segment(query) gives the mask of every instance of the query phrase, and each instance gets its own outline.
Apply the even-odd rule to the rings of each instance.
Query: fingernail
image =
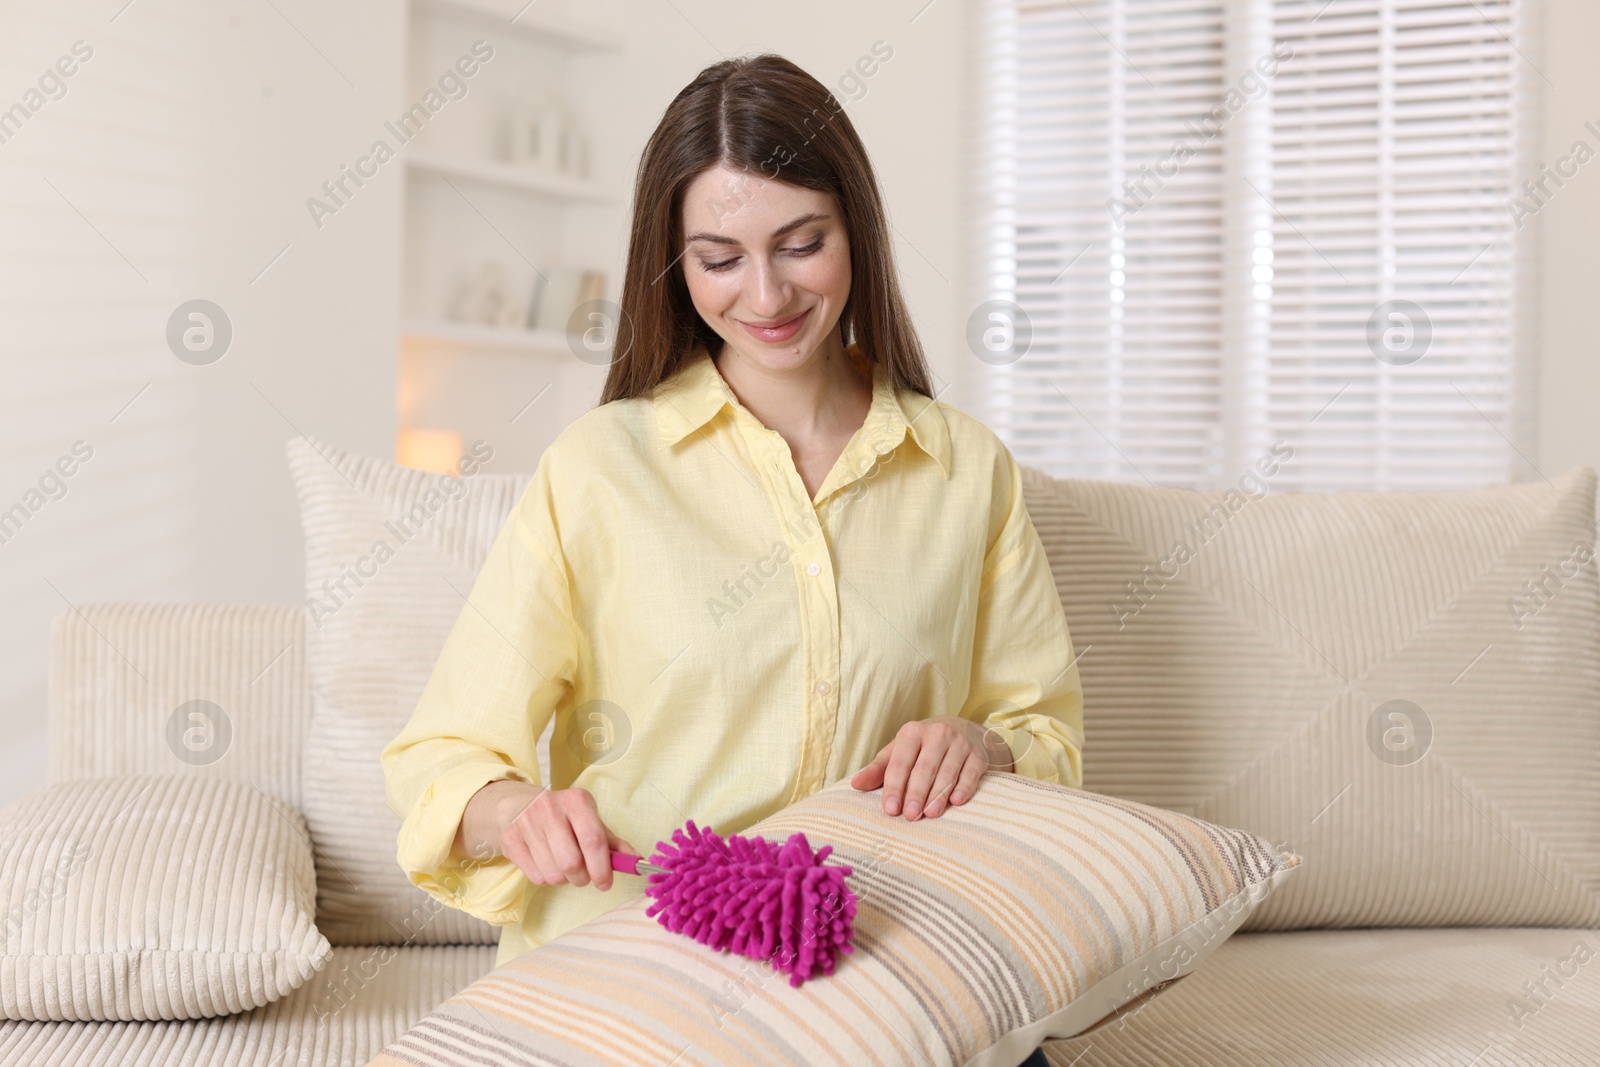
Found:
[[[894,815],[899,813],[900,803],[897,798],[889,797],[886,802],[886,810],[889,815]]]
[[[961,803],[965,798],[965,794],[958,790],[952,794],[951,799],[952,803]]]
[[[915,820],[920,812],[920,805],[916,802],[909,802],[906,806],[905,810],[908,818]]]

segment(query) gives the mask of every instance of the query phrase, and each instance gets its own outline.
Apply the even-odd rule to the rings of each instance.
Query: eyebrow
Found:
[[[780,237],[809,223],[829,219],[828,215],[814,212],[810,212],[794,219],[772,232],[773,238]],[[702,231],[686,237],[686,243],[697,241],[706,241],[720,244],[735,245],[739,243],[736,239],[729,237]]]

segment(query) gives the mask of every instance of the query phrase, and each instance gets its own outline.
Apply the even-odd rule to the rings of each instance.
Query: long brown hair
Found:
[[[753,176],[834,194],[841,208],[849,240],[853,284],[838,323],[843,343],[857,343],[863,356],[879,365],[891,385],[931,396],[929,367],[899,291],[884,207],[867,152],[840,102],[821,83],[786,58],[769,53],[730,59],[708,66],[673,99],[644,148],[634,186],[632,226],[613,353],[600,403],[647,394],[680,368],[697,341],[716,355],[723,341],[698,315],[679,267],[683,244],[679,215],[685,190],[696,176],[720,163]]]

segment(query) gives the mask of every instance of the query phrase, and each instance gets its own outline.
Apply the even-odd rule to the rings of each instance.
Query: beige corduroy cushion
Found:
[[[301,985],[326,961],[332,949],[314,925],[314,873],[309,839],[297,812],[246,784],[184,776],[120,776],[76,781],[43,789],[0,811],[0,898],[6,910],[0,953],[0,1015],[15,1020],[113,1020],[196,1019],[244,1011],[270,1003]]]
[[[0,1023],[0,1065],[24,1067],[359,1067],[450,995],[492,969],[497,948],[486,945],[455,946],[375,946],[335,948],[318,974],[294,991],[259,1010],[178,1024],[151,1022]]]
[[[303,808],[317,852],[319,926],[334,945],[497,943],[498,928],[436,901],[411,884],[395,859],[400,820],[387,805],[380,753],[408,721],[489,548],[527,482],[528,474],[490,474],[479,466],[456,476],[424,472],[334,448],[315,439],[293,438],[286,447],[298,495],[305,538],[307,591],[306,648],[313,689],[313,712],[303,771]],[[550,781],[546,740],[539,748],[543,781]]]
[[[1480,1067],[1594,1067],[1600,1047],[1600,940],[1592,930],[1551,928],[1322,930],[1238,934],[1226,941],[1195,975],[1122,1012],[1089,1034],[1042,1044],[1050,1067]]]
[[[1253,915],[1247,928],[1414,925],[1594,925],[1600,918],[1600,624],[1594,562],[1595,474],[1580,466],[1552,480],[1469,492],[1294,494],[1200,492],[1025,474],[1026,505],[1046,547],[1075,639],[1085,691],[1085,787],[1253,831],[1305,856],[1305,871]]]

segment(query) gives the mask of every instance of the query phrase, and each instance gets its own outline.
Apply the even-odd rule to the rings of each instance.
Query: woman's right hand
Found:
[[[611,888],[613,871],[610,859],[611,850],[639,854],[633,846],[609,830],[599,816],[592,793],[580,786],[553,791],[511,779],[487,784],[470,801],[462,822],[464,831],[470,822],[489,821],[479,833],[497,835],[498,853],[512,860],[534,885],[594,885],[603,892]],[[481,800],[488,811],[474,809]]]

